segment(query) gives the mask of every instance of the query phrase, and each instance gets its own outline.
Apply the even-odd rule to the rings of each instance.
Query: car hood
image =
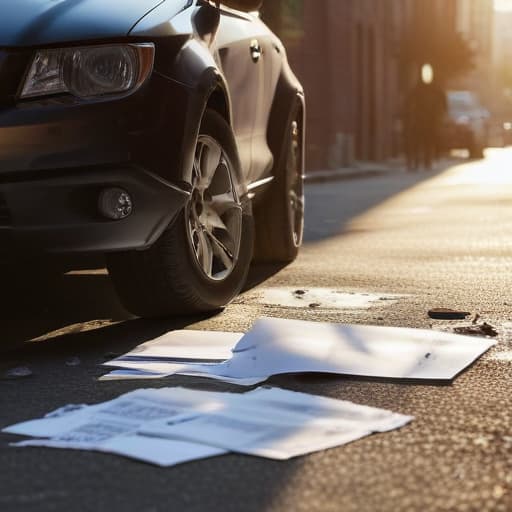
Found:
[[[74,41],[81,41],[121,37],[126,36],[134,25],[151,10],[163,3],[176,4],[177,10],[186,2],[182,0],[2,0],[0,20],[0,47],[21,47],[48,45]],[[11,4],[5,7],[5,2]]]

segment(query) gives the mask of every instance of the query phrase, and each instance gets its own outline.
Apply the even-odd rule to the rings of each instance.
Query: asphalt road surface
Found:
[[[497,329],[499,344],[451,384],[400,382],[321,375],[295,375],[271,379],[273,385],[352,401],[415,416],[416,420],[401,430],[372,436],[342,447],[281,463],[235,454],[164,469],[104,454],[39,448],[19,449],[7,446],[15,437],[0,434],[0,511],[237,511],[512,511],[512,322],[512,190],[512,150],[490,150],[484,162],[450,161],[431,172],[407,173],[398,169],[383,176],[308,185],[306,244],[297,262],[286,268],[263,267],[253,270],[247,291],[223,312],[212,317],[149,321],[130,318],[118,303],[104,272],[69,274],[57,281],[26,279],[15,273],[3,279],[0,374],[14,367],[27,366],[34,375],[16,380],[0,380],[0,427],[40,416],[67,403],[98,403],[139,387],[141,382],[97,382],[106,369],[99,366],[109,356],[120,353],[169,330],[179,328],[245,331],[260,316],[454,330],[459,327],[486,322]],[[188,377],[174,377],[144,384],[153,387],[183,385],[205,389],[234,390],[230,386]],[[459,308],[473,313],[466,321],[431,320],[426,313],[433,307]],[[349,301],[340,305],[328,303],[333,291],[346,293]],[[306,291],[306,300],[293,302],[293,290]],[[67,365],[71,358],[79,358],[80,365]]]

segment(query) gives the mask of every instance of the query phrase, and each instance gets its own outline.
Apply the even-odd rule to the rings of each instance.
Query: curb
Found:
[[[394,172],[402,172],[402,170],[399,166],[398,168],[366,169],[342,169],[331,171],[317,171],[310,172],[305,175],[305,183],[319,183],[336,181],[360,179],[361,178],[367,178],[380,176]]]

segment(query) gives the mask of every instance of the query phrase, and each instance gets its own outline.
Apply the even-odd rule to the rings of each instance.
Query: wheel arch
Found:
[[[208,108],[213,110],[217,112],[221,116],[222,116],[227,123],[232,127],[232,122],[230,101],[224,84],[220,78],[214,90],[210,94],[208,98],[205,106],[205,110]]]
[[[274,158],[274,164],[272,172],[275,177],[275,170],[278,168],[283,157],[283,142],[287,136],[287,130],[295,113],[294,109],[296,104],[301,112],[301,125],[303,137],[303,149],[305,145],[306,119],[306,102],[303,88],[287,63],[282,71],[276,87],[276,91],[267,129],[267,138],[268,144]]]
[[[186,91],[187,100],[183,107],[182,117],[183,121],[182,125],[183,129],[179,149],[177,168],[178,179],[185,184],[190,184],[195,146],[203,116],[207,109],[211,109],[218,113],[231,127],[232,125],[231,102],[226,81],[223,75],[210,55],[203,51],[195,53],[195,45],[187,51],[189,57],[194,61],[194,66],[190,66],[187,70],[188,76],[186,82],[178,73],[170,78],[181,82]],[[193,68],[194,73],[190,74]]]

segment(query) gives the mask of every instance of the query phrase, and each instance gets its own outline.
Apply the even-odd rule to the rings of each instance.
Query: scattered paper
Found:
[[[115,436],[101,443],[74,443],[67,441],[54,441],[50,439],[39,439],[19,442],[12,445],[16,447],[41,447],[95,451],[117,455],[152,464],[162,467],[169,467],[183,463],[225,454],[226,450],[213,447],[202,444],[151,437],[134,434],[133,435]]]
[[[179,440],[172,441],[139,435],[137,431],[143,424],[162,419],[169,420],[184,413],[218,408],[223,407],[230,398],[231,394],[209,393],[207,401],[203,392],[177,388],[160,390],[138,390],[121,396],[113,400],[93,406],[75,405],[66,406],[48,414],[42,419],[21,423],[2,430],[6,433],[45,438],[19,442],[13,445],[19,447],[38,446],[107,452],[163,466],[169,466],[198,459],[223,454],[225,450],[209,446]]]
[[[21,423],[6,428],[2,431],[7,433],[37,437],[47,437],[55,440],[90,441],[102,440],[117,435],[116,431],[129,432],[136,432],[143,422],[161,419],[168,419],[186,412],[204,410],[204,408],[222,408],[229,399],[235,399],[237,394],[209,392],[205,400],[205,392],[180,388],[165,388],[163,389],[141,389],[127,393],[107,402],[91,406],[77,405],[66,406],[46,415],[44,418]]]
[[[203,374],[201,368],[197,371],[187,366],[181,366],[174,371],[170,373],[166,371],[160,372],[155,371],[151,372],[142,370],[132,369],[122,369],[114,370],[100,377],[99,381],[132,380],[146,380],[161,379],[176,374],[202,378],[216,378],[225,383],[248,387],[256,385],[265,381],[267,377],[233,378],[222,376],[217,377],[212,374]]]
[[[244,379],[260,378],[260,383],[273,375],[291,373],[314,372],[342,374],[370,377],[412,379],[451,380],[496,343],[487,339],[482,339],[431,330],[404,328],[334,324],[269,318],[264,318],[257,321],[253,327],[240,341],[233,350],[233,358],[215,365],[189,365],[177,373],[199,375],[236,383],[236,379],[240,379],[239,384],[244,385]]]
[[[283,460],[345,444],[367,436],[375,432],[384,432],[399,428],[410,422],[414,418],[383,410],[318,396],[272,388],[261,388],[255,392],[244,394],[245,400],[231,403],[228,407],[198,415],[184,415],[176,417],[169,421],[155,422],[142,430],[143,434],[159,437],[207,443],[222,448],[241,453],[275,459]]]
[[[176,374],[210,378],[244,386],[250,386],[263,382],[271,376],[290,373],[318,372],[382,378],[451,380],[496,343],[492,341],[431,330],[389,327],[334,324],[270,318],[264,318],[257,321],[251,330],[241,338],[241,334],[186,331],[168,334],[166,343],[156,341],[143,345],[135,351],[106,364],[120,368],[105,376],[102,380],[125,379],[154,379]],[[223,361],[203,363],[198,362],[202,349],[213,336],[218,347],[217,355],[226,357],[229,343],[239,340],[233,347],[231,357]],[[177,350],[174,340],[179,338],[186,333],[183,343]],[[214,352],[205,350],[204,355],[211,356]],[[191,341],[191,347],[186,347],[187,339]]]
[[[131,351],[105,364],[115,367],[117,362],[155,362],[160,363],[168,361],[173,363],[182,362],[188,363],[195,362],[203,363],[223,361],[231,357],[231,350],[244,334],[239,333],[208,331],[179,330],[170,332],[160,337],[140,345]]]
[[[173,374],[165,373],[160,373],[134,369],[117,369],[110,372],[104,375],[99,378],[100,381],[125,380],[143,380],[160,379]]]
[[[401,427],[411,421],[411,417],[373,408],[327,398],[273,388],[261,388],[242,394],[199,391],[179,388],[137,390],[110,401],[93,406],[71,405],[57,410],[41,419],[7,427],[3,432],[40,438],[14,443],[17,447],[39,446],[108,452],[163,466],[168,466],[192,460],[224,454],[227,450],[277,459],[285,459],[341,445],[376,432],[384,432]]]
[[[156,339],[140,345],[130,352],[105,363],[105,365],[124,369],[121,371],[114,371],[99,380],[140,379],[151,379],[160,378],[177,373],[193,363],[210,364],[222,362],[230,358],[232,354],[231,350],[244,334],[239,333],[181,330],[170,332]]]

